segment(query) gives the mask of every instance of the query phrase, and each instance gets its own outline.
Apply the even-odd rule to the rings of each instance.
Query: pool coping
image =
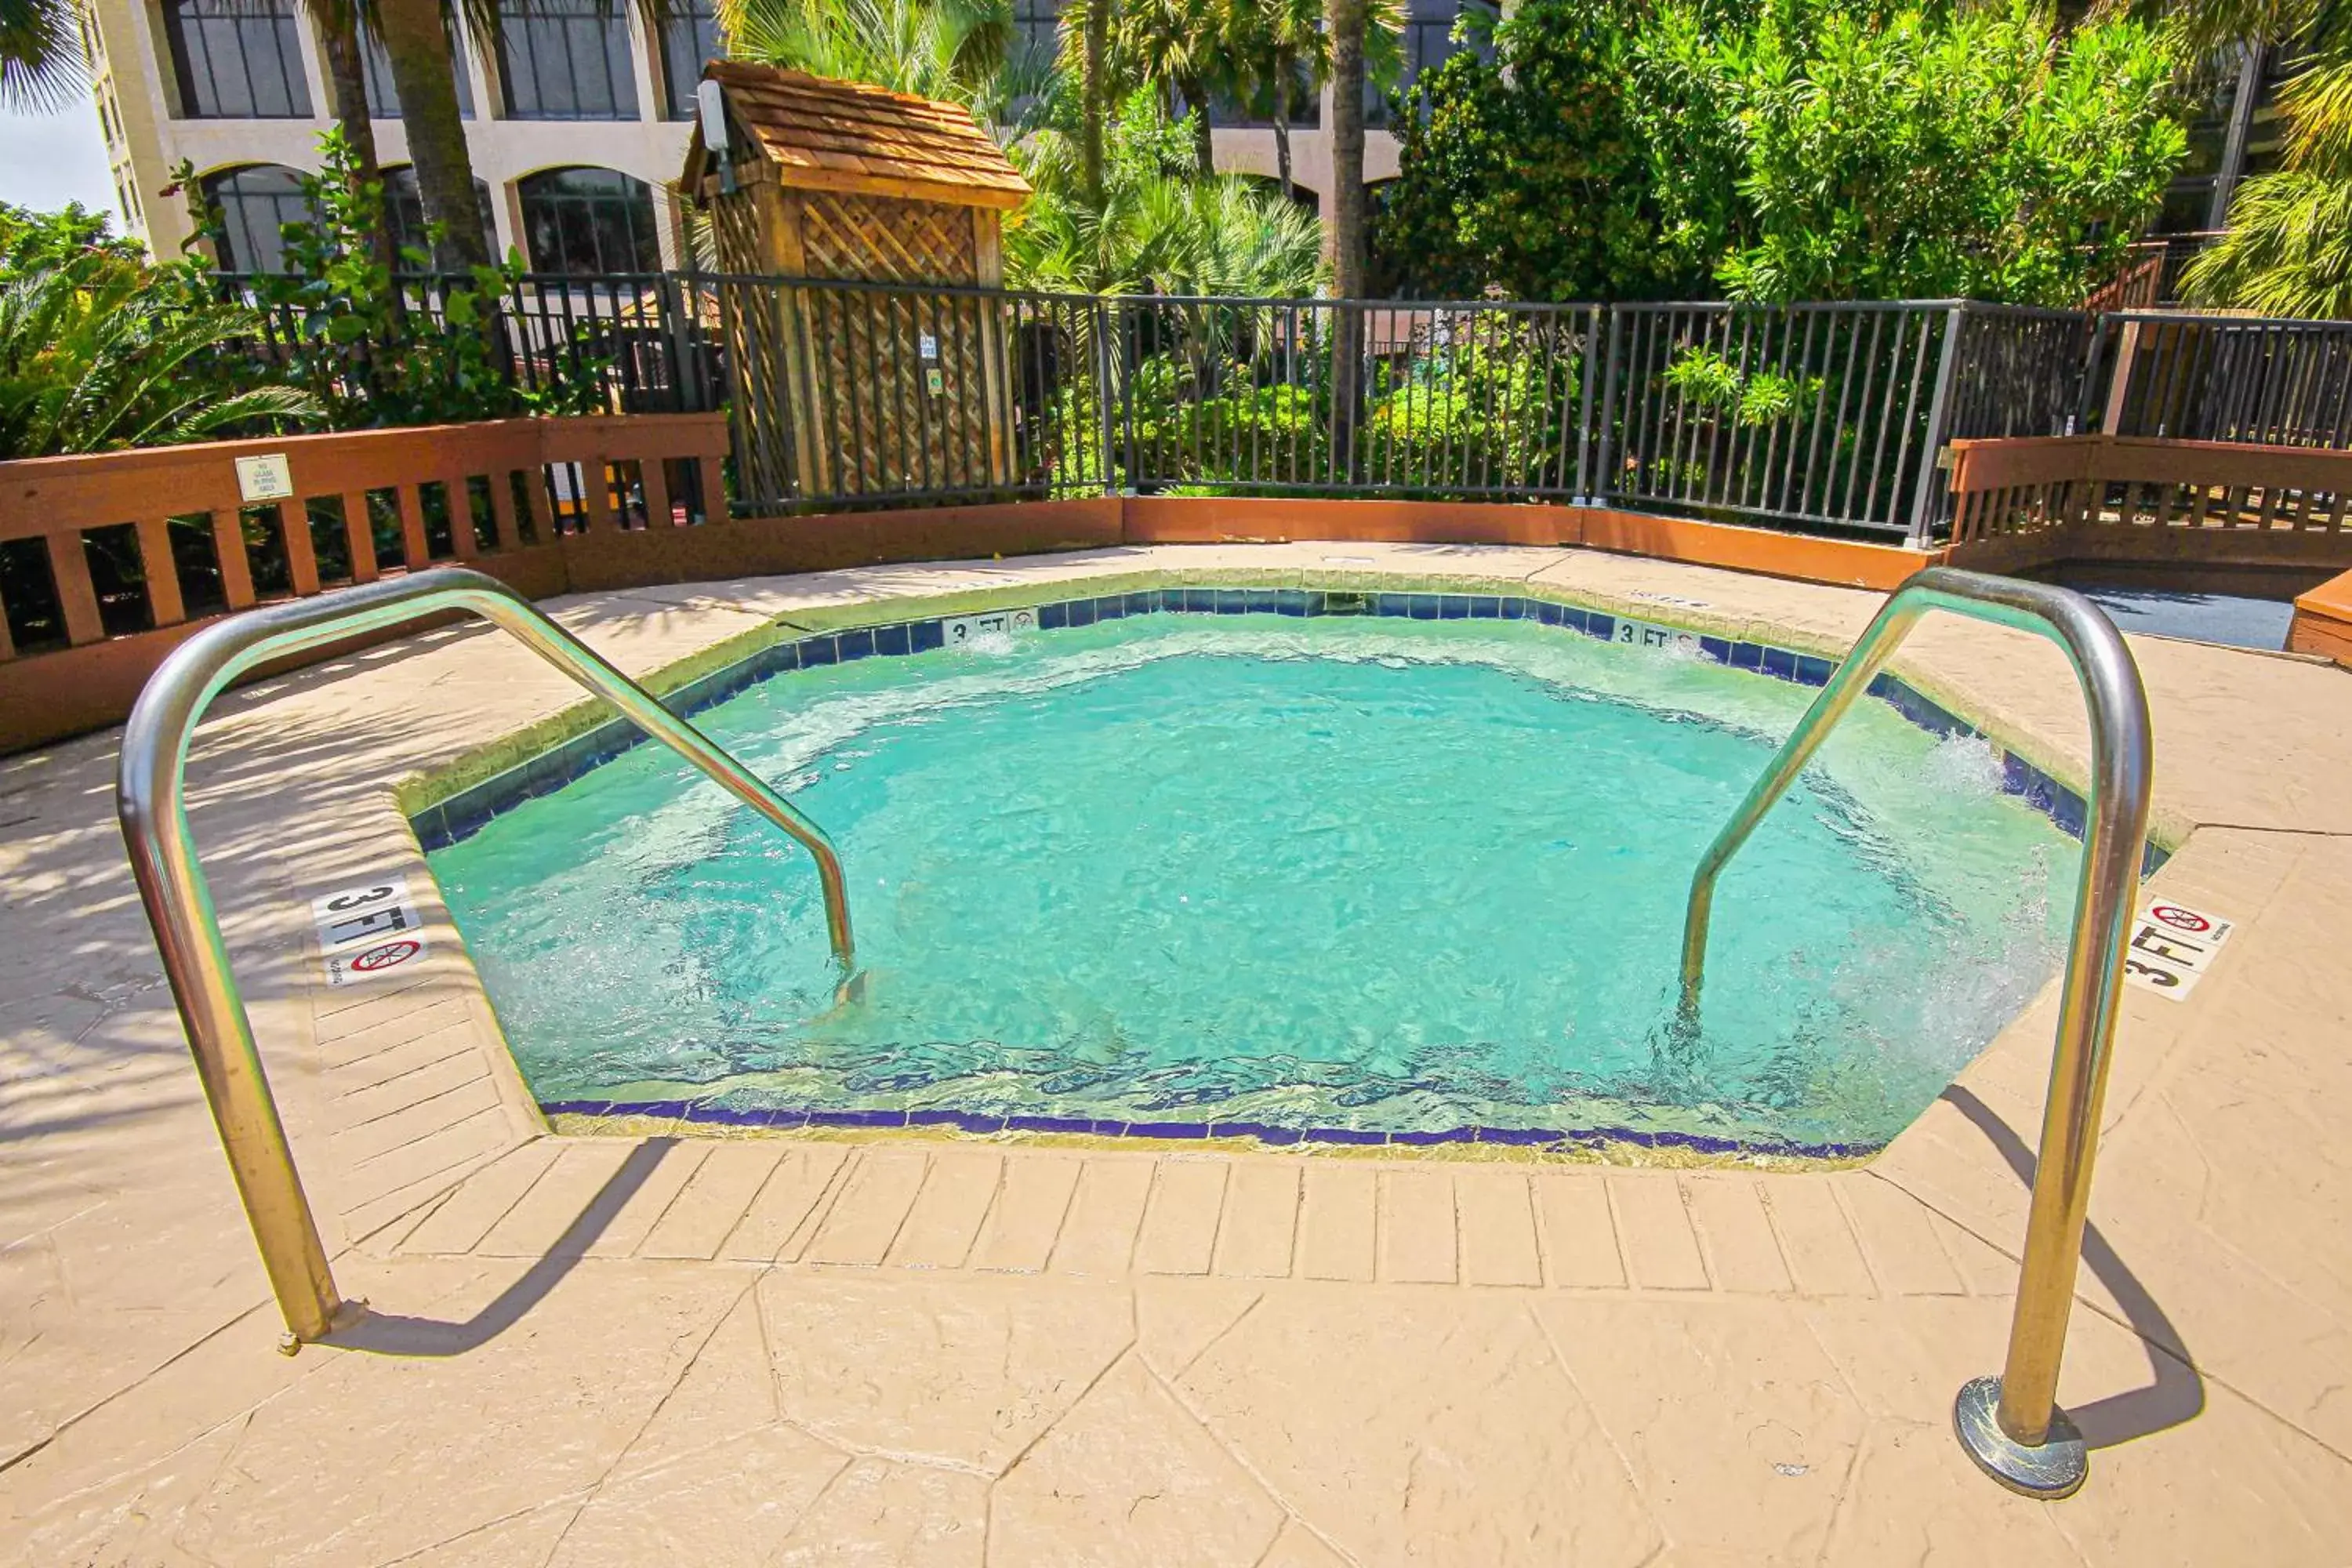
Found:
[[[1267,586],[1262,575],[1163,570],[1088,580],[1098,592],[1062,596],[1009,586],[906,600],[867,601],[777,617],[643,679],[672,710],[690,718],[780,674],[876,658],[910,657],[946,647],[950,620],[1005,616],[1009,630],[1037,634],[1155,614],[1537,622],[1617,646],[1654,649],[1681,643],[1696,657],[1759,677],[1816,689],[1826,684],[1839,658],[1729,632],[1725,617],[1689,614],[1696,606],[1659,602],[1684,615],[1654,620],[1601,595],[1539,593],[1519,580],[1441,579],[1444,587],[1339,573],[1290,574],[1317,579]],[[1259,1147],[1400,1152],[1467,1145],[1498,1152],[1593,1158],[1612,1151],[1828,1165],[1868,1161],[1893,1142],[1803,1142],[1614,1124],[1571,1128],[1469,1125],[1400,1131],[1331,1127],[1291,1128],[1253,1120],[1159,1121],[978,1113],[939,1108],[845,1110],[814,1107],[724,1106],[705,1098],[541,1100],[511,1062],[531,1108],[545,1124],[559,1117],[592,1131],[646,1121],[744,1134],[904,1131],[980,1138],[1104,1139],[1202,1142],[1245,1139]],[[591,700],[394,787],[394,801],[430,874],[429,854],[477,833],[499,816],[568,784],[651,738]],[[1890,668],[1874,677],[1868,693],[1929,734],[1985,740],[2001,764],[2001,786],[2079,841],[2086,816],[2084,796],[1989,726],[1971,722]],[[2143,858],[2143,880],[2172,854],[2152,830]],[[1765,623],[1738,622],[1743,635]]]

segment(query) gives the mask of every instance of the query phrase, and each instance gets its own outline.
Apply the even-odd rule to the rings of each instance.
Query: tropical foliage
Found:
[[[1010,127],[1015,121],[1014,106],[1038,86],[1037,73],[1013,55],[1014,26],[1010,0],[721,0],[718,12],[731,57],[839,79],[863,81],[908,94],[961,104],[985,124]]]
[[[0,459],[93,451],[272,430],[313,422],[321,413],[315,400],[299,388],[257,374],[239,350],[255,330],[252,316],[213,297],[209,280],[194,264],[150,267],[135,247],[106,235],[104,222],[74,206],[56,215],[36,215],[0,204]]]
[[[2211,54],[2234,46],[2284,45],[2294,47],[2305,64],[2276,98],[2286,129],[2282,165],[2242,181],[2231,203],[2228,233],[2187,268],[2183,290],[2197,302],[2287,316],[2352,318],[2352,15],[2328,0],[2192,0],[2174,13],[2173,22],[2185,49]]]
[[[1082,374],[1063,384],[1050,411],[1059,484],[1076,494],[1097,489],[1103,473],[1123,485],[1129,451],[1169,493],[1210,492],[1236,482],[1279,482],[1310,488],[1336,470],[1333,366],[1342,361],[1332,323],[1343,308],[1136,300],[1109,315],[1120,360],[1141,349],[1118,394],[1122,422],[1105,442],[1093,378]],[[1457,491],[1466,481],[1496,494],[1532,493],[1564,482],[1558,436],[1580,393],[1571,321],[1552,313],[1498,311],[1451,318],[1451,330],[1431,332],[1431,318],[1419,318],[1417,337],[1374,360],[1360,417],[1349,429],[1353,471],[1405,493]]]
[[[1380,246],[1434,292],[1493,282],[1533,298],[1664,298],[1716,289],[1750,300],[1967,297],[2076,304],[2138,233],[2187,149],[2169,91],[2176,57],[2155,28],[2126,19],[2091,20],[2061,37],[2048,11],[2022,0],[1973,8],[1868,11],[1834,0],[1664,0],[1648,7],[1599,0],[1531,0],[1495,31],[1496,59],[1459,54],[1427,79],[1428,118],[1403,126],[1402,177],[1383,216]]]
[[[375,244],[384,228],[382,183],[354,176],[352,152],[338,128],[321,137],[322,170],[301,183],[317,221],[284,225],[286,270],[249,279],[257,307],[272,324],[273,361],[283,377],[304,388],[330,427],[343,429],[595,411],[597,383],[593,374],[519,380],[509,364],[499,305],[521,279],[520,264],[478,265],[463,275],[443,275],[425,297],[417,285],[394,282],[394,268],[422,272],[434,261],[430,250],[411,247],[388,263]],[[212,228],[218,215],[200,211],[199,227]],[[565,366],[581,367],[583,355],[561,355]]]
[[[67,0],[0,0],[0,107],[23,110],[47,110],[66,100],[82,87],[85,76],[73,7]]]
[[[1123,101],[1108,128],[1101,200],[1087,202],[1077,168],[1079,153],[1073,132],[1049,124],[1013,151],[1037,192],[1004,237],[1007,277],[1020,287],[1087,292],[1228,293],[1264,296],[1301,296],[1312,291],[1318,278],[1318,232],[1311,215],[1237,177],[1199,178],[1193,160],[1193,113],[1171,123],[1155,90],[1139,87]]]

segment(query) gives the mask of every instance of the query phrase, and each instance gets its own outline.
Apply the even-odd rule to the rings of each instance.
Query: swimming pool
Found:
[[[662,750],[638,747],[483,822],[437,817],[425,830],[434,870],[533,1092],[555,1110],[657,1107],[723,1121],[950,1125],[1400,1142],[1467,1137],[1528,1143],[1607,1138],[1809,1152],[1864,1152],[1904,1127],[2056,969],[2077,846],[2011,786],[2017,773],[1972,734],[1937,734],[1876,701],[1859,708],[1727,876],[1717,898],[1704,1033],[1676,1028],[1672,986],[1691,866],[1811,698],[1827,665],[1773,649],[1673,636],[1533,601],[1303,595],[1290,614],[1126,614],[1094,625],[979,633],[962,646],[869,658],[974,630],[845,634],[698,715],[698,723],[824,825],[841,849],[858,928],[861,982],[840,997],[809,858]]]

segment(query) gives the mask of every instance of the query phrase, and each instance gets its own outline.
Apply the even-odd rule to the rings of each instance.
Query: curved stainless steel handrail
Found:
[[[186,819],[183,776],[191,737],[211,701],[238,676],[268,661],[448,611],[467,611],[492,622],[682,755],[809,850],[817,862],[833,953],[846,973],[854,965],[854,949],[840,859],[825,833],[739,763],[503,583],[470,569],[439,568],[232,616],[191,637],[169,656],[144,687],[125,727],[118,774],[118,814],[143,907],[151,922],[207,1100],[289,1331],[288,1348],[320,1339],[352,1313],[338,1292],[268,1086]]]
[[[2084,1442],[2054,1399],[2075,1279],[2122,982],[2122,963],[2144,854],[2153,763],[2147,700],[2136,663],[2111,621],[2090,601],[2068,589],[1937,566],[1915,574],[1889,598],[1703,857],[1692,879],[1680,972],[1683,1025],[1696,1025],[1715,881],[1923,615],[1937,609],[2046,636],[2067,652],[2086,699],[2093,750],[2083,857],[2019,1288],[2003,1373],[1968,1383],[1955,1403],[1955,1428],[1973,1458],[1993,1479],[2031,1496],[2064,1497],[2079,1488],[2087,1471]]]

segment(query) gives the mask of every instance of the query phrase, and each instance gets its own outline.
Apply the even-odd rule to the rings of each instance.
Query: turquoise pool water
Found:
[[[1932,738],[1877,701],[1864,702],[1726,876],[1717,900],[1703,1031],[1671,1026],[1682,906],[1692,865],[1813,692],[1689,657],[1606,643],[1526,622],[1159,616],[775,676],[697,720],[833,833],[848,872],[863,984],[841,1002],[808,857],[658,748],[640,747],[435,853],[430,861],[529,1080],[542,1101],[698,1099],[727,1106],[969,1112],[1412,1132],[1465,1126],[1679,1132],[1768,1145],[1878,1144],[1910,1121],[2055,969],[2076,846],[1999,784],[2000,766],[1982,741]]]

